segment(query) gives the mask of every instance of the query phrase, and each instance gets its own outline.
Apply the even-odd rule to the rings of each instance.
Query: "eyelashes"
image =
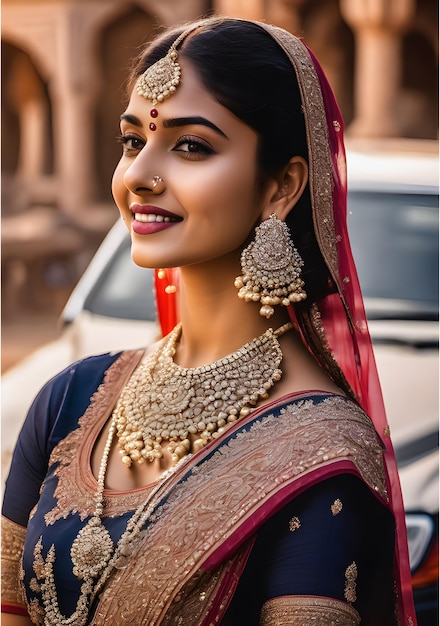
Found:
[[[116,138],[117,143],[121,144],[123,148],[123,153],[132,151],[137,152],[142,149],[146,142],[135,135],[131,134],[119,134]]]
[[[189,157],[194,158],[206,156],[210,155],[215,154],[215,151],[209,143],[205,141],[198,137],[190,135],[183,136],[177,141],[173,150],[184,153]]]
[[[171,151],[178,152],[184,158],[191,160],[200,160],[216,153],[212,146],[206,141],[199,137],[192,135],[182,135],[174,145]],[[138,153],[146,145],[146,141],[133,133],[122,134],[116,135],[116,140],[123,148],[123,154]]]

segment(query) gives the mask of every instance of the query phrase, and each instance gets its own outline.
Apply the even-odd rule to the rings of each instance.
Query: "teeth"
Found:
[[[141,222],[146,223],[159,222],[170,222],[171,218],[160,215],[152,214],[135,213],[135,220]]]

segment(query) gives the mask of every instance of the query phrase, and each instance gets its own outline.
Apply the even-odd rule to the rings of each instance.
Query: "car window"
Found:
[[[368,317],[373,318],[412,319],[438,319],[439,279],[438,267],[439,233],[438,194],[433,194],[366,191],[351,191],[349,195],[349,207],[348,222],[353,252],[365,301]]]
[[[138,267],[132,261],[130,251],[130,240],[128,234],[119,246],[94,287],[89,294],[84,304],[85,309],[95,314],[118,318],[153,321],[157,319],[154,291],[154,283],[153,270]]]

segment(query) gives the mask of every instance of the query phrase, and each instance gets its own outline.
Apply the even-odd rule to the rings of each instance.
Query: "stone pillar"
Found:
[[[299,14],[299,8],[304,4],[305,0],[214,0],[213,4],[213,8],[216,13],[227,16],[253,20],[263,20],[267,22],[281,27],[297,35],[300,31]]]
[[[16,176],[22,179],[32,179],[43,174],[47,150],[47,144],[49,135],[47,109],[41,82],[34,68],[27,57],[20,55],[15,62],[8,84],[11,99],[13,100],[19,121],[20,129],[20,137],[19,158]]]
[[[396,108],[401,78],[401,35],[409,25],[415,12],[415,0],[340,0],[341,14],[355,32],[356,56],[354,84],[355,92],[355,118],[347,131],[350,136],[368,137],[386,137],[397,136],[401,134]]]
[[[69,216],[73,223],[92,231],[100,225],[92,223],[95,219],[92,209],[94,196],[96,159],[94,143],[96,139],[95,122],[95,105],[99,92],[99,77],[92,52],[89,21],[83,19],[80,11],[71,10],[59,16],[57,27],[57,56],[50,89],[53,108],[54,126],[54,160],[56,168],[55,174],[59,183],[59,205],[62,211]]]
[[[301,27],[299,11],[301,7],[305,4],[305,0],[272,0],[267,3],[267,10],[266,21],[281,27],[298,36],[301,36]]]
[[[216,14],[232,17],[255,20],[264,20],[266,3],[264,0],[213,0],[213,8]]]

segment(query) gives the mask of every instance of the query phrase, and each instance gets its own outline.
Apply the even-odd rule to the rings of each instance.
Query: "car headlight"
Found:
[[[419,567],[431,543],[435,528],[434,520],[428,514],[410,513],[406,513],[406,519],[409,553],[411,572],[413,572]]]
[[[409,561],[411,565],[412,585],[415,592],[438,587],[439,569],[438,518],[425,513],[406,513],[406,520],[408,535]]]

